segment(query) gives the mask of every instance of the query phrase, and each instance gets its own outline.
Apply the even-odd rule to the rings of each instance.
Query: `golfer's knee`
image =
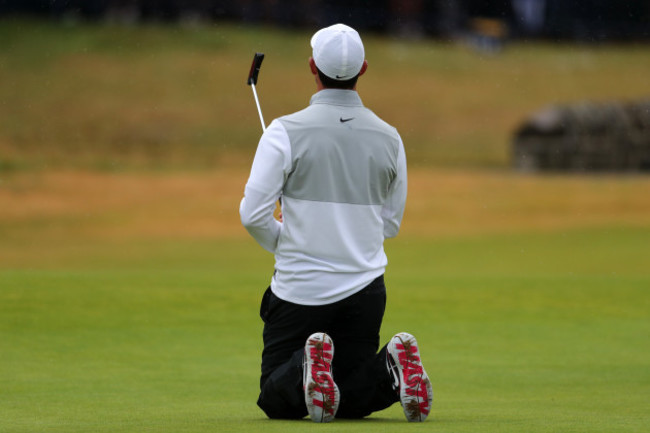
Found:
[[[257,404],[264,412],[269,419],[299,419],[305,417],[307,414],[306,408],[294,408],[283,405],[277,398],[276,401],[268,402],[262,400],[258,400]]]

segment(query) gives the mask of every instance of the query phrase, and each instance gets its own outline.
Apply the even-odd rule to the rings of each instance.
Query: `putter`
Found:
[[[265,124],[255,86],[257,82],[258,77],[262,62],[264,58],[264,53],[255,53],[247,81],[247,84],[251,86],[256,104],[262,127],[263,133],[265,130]],[[282,202],[281,196],[278,200],[281,205]]]
[[[264,53],[255,53],[251,67],[248,77],[247,84],[251,86],[256,104],[260,119],[263,131],[265,131],[265,124],[255,86],[257,83],[258,76],[262,62],[264,58]]]

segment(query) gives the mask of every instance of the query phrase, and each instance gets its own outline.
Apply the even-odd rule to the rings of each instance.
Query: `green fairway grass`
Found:
[[[188,241],[106,242],[77,255],[68,252],[52,270],[35,262],[0,271],[0,407],[2,432],[103,432],[300,431],[321,428],[308,421],[268,421],[256,406],[262,324],[257,314],[260,297],[270,277],[272,258],[249,240]],[[465,432],[645,432],[650,421],[646,406],[650,388],[650,352],[646,343],[650,330],[650,273],[647,268],[648,228],[572,230],[551,235],[526,234],[435,240],[408,238],[389,242],[388,251],[392,258],[387,275],[389,301],[382,333],[383,340],[404,329],[416,334],[428,372],[434,384],[435,400],[432,419],[423,425],[408,425],[408,429]],[[325,429],[333,431],[390,431],[407,428],[398,404],[363,421],[336,421]]]

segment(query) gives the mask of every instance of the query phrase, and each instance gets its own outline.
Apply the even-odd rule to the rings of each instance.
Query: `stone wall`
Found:
[[[522,171],[650,171],[650,100],[622,103],[585,103],[553,106],[535,113],[520,126],[514,134],[512,152],[512,163],[515,168]]]

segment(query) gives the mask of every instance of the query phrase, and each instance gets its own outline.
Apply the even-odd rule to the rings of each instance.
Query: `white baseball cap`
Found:
[[[357,31],[347,25],[341,24],[337,24],[324,28],[315,33],[311,39],[311,46],[313,50],[312,56],[318,69],[328,77],[337,80],[342,81],[351,79],[359,73],[363,65],[365,58],[365,53],[362,41]]]

